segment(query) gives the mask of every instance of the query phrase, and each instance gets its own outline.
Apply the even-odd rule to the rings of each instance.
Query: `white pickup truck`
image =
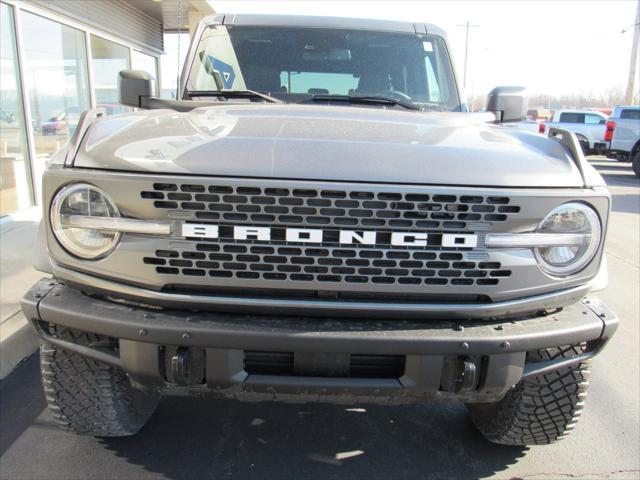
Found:
[[[585,154],[601,153],[605,151],[608,145],[605,141],[606,124],[608,117],[604,114],[597,111],[583,110],[569,110],[563,109],[555,112],[551,122],[544,123],[545,127],[540,127],[540,133],[545,133],[545,129],[551,128],[551,127],[570,131],[575,133]]]
[[[612,115],[606,123],[605,140],[610,143],[609,147],[606,153],[607,157],[616,159],[625,162],[632,162],[633,168],[636,175],[640,177],[640,106],[616,106],[613,111]]]

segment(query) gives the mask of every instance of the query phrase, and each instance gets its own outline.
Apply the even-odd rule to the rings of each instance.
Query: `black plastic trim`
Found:
[[[75,289],[58,283],[52,288],[50,279],[42,279],[23,298],[23,308],[31,320],[38,320],[117,338],[161,345],[196,346],[225,349],[366,354],[394,355],[403,354],[466,354],[484,355],[519,352],[609,338],[617,328],[618,320],[605,306],[594,300],[587,300],[546,316],[536,316],[515,321],[384,320],[342,319],[231,314],[219,312],[155,311],[109,302],[99,298],[88,296]],[[38,318],[34,318],[35,306]]]

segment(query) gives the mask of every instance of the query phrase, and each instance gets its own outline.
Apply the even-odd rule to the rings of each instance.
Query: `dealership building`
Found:
[[[84,2],[72,0],[0,0],[0,169],[0,217],[5,217],[38,205],[41,176],[47,161],[72,135],[82,112],[89,108],[103,107],[108,115],[124,112],[125,108],[118,104],[117,80],[119,71],[126,69],[144,70],[156,77],[162,97],[170,98],[175,95],[179,62],[186,52],[189,41],[188,33],[202,17],[214,12],[205,0],[117,0]]]

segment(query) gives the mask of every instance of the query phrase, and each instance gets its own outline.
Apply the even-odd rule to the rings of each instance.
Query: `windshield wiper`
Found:
[[[316,94],[311,97],[311,101],[343,101],[353,103],[378,103],[396,105],[413,110],[424,110],[421,106],[410,102],[401,100],[396,98],[379,95],[359,94],[343,95],[321,94]]]
[[[283,101],[267,94],[251,90],[212,90],[208,91],[188,91],[187,93],[189,97],[208,97],[241,98],[260,98],[270,103],[284,103]]]

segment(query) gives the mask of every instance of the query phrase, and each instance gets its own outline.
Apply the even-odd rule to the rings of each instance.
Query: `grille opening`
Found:
[[[333,372],[325,376],[341,378],[369,378],[392,379],[401,377],[404,373],[405,365],[405,356],[399,355],[379,355],[349,354],[348,367],[341,372]],[[247,373],[259,375],[292,376],[301,376],[297,372],[294,352],[244,351],[244,368]],[[316,376],[324,376],[321,371]]]
[[[231,297],[240,295],[244,297],[287,300],[303,299],[321,301],[327,299],[317,290],[296,290],[272,288],[263,288],[257,289],[238,287],[224,287],[210,286],[193,283],[194,284],[167,284],[162,288],[162,292],[173,293],[179,293],[195,295],[211,295]],[[464,294],[446,294],[440,293],[436,294],[373,292],[341,292],[336,292],[335,297],[330,300],[389,302],[410,304],[415,303],[425,304],[432,303],[450,303],[463,304],[492,303],[487,295]],[[351,276],[350,281],[357,283],[364,283],[369,281],[369,277],[361,276]],[[252,278],[256,278],[257,272],[238,272],[237,276]],[[315,275],[302,273],[294,273],[289,276],[299,275],[307,277],[307,282]],[[443,280],[446,284],[446,279],[435,278],[436,281]]]
[[[177,185],[168,183],[154,183],[153,186],[154,190],[165,191],[177,191],[178,188]]]
[[[294,371],[294,354],[291,352],[274,352],[252,351],[244,351],[244,368],[246,372],[250,374],[267,375],[293,375]]]
[[[349,376],[353,378],[399,378],[404,374],[405,364],[405,356],[399,355],[351,355],[350,362]]]

